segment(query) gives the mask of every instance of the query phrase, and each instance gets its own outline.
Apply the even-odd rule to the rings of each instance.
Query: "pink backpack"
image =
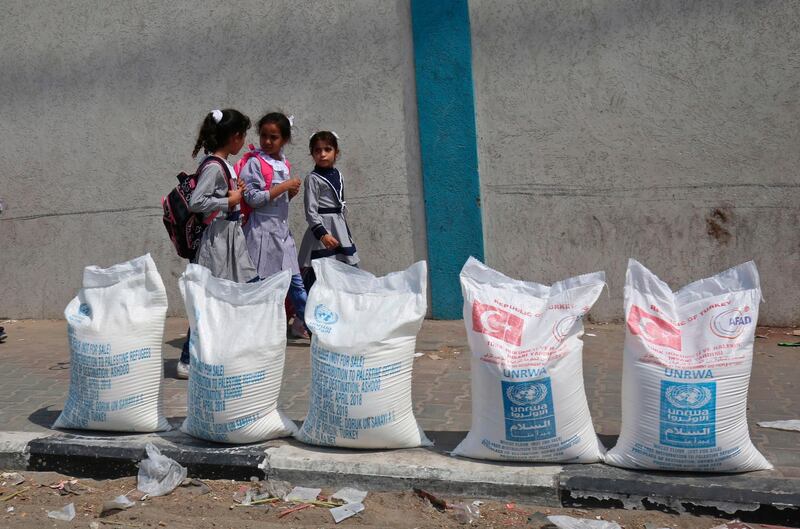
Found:
[[[262,177],[264,180],[264,190],[269,191],[271,187],[274,173],[272,166],[261,157],[257,153],[253,144],[248,145],[249,150],[240,158],[233,167],[238,177],[246,164],[251,158],[256,157],[260,164]],[[247,223],[249,216],[252,211],[252,207],[243,199],[240,205],[243,225]],[[291,166],[287,159],[285,163],[290,172]]]

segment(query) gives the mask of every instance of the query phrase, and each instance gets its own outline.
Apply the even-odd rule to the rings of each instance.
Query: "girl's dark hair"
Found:
[[[319,131],[312,135],[309,141],[309,150],[312,155],[313,153],[314,147],[318,141],[322,141],[327,143],[331,145],[337,152],[339,151],[338,140],[336,136],[330,131]]]
[[[259,132],[264,125],[269,124],[275,124],[280,131],[282,138],[287,142],[291,142],[291,124],[288,118],[283,113],[277,112],[270,112],[261,117],[258,122],[258,130]]]
[[[205,153],[213,152],[226,145],[232,136],[237,133],[245,133],[250,128],[251,124],[249,117],[234,109],[221,109],[222,117],[218,123],[214,118],[213,111],[208,113],[203,120],[193,152],[191,156],[195,157],[202,148]]]

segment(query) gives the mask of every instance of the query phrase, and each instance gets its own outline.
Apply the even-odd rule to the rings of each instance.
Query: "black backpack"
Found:
[[[196,187],[201,172],[208,163],[218,163],[223,168],[230,187],[231,175],[226,163],[218,157],[208,156],[200,165],[194,174],[180,173],[177,177],[179,184],[167,195],[162,197],[163,217],[163,222],[177,253],[180,257],[192,260],[197,252],[204,231],[215,217],[217,213],[209,215],[204,221],[203,214],[190,211],[189,206],[191,195]]]

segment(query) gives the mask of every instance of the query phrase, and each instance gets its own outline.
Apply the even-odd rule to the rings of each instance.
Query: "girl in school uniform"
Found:
[[[260,147],[241,169],[240,176],[245,182],[244,200],[252,209],[244,229],[248,250],[261,278],[266,278],[283,270],[291,270],[293,275],[288,294],[295,312],[291,330],[296,337],[309,337],[304,323],[306,295],[298,264],[296,245],[289,228],[289,202],[299,192],[301,181],[290,176],[291,166],[283,153],[283,148],[291,139],[291,122],[283,113],[272,112],[265,115],[258,122]],[[263,175],[260,158],[268,164],[271,175]]]
[[[205,116],[192,155],[196,156],[202,148],[206,156],[200,165],[198,179],[189,201],[189,209],[196,213],[202,213],[207,224],[193,262],[209,268],[214,276],[238,282],[247,282],[257,279],[257,272],[248,254],[240,220],[240,205],[244,190],[244,183],[237,178],[233,167],[228,161],[228,156],[238,154],[244,144],[246,133],[251,123],[249,118],[235,109],[216,109]],[[187,332],[187,336],[177,368],[178,378],[188,378],[190,357],[189,344],[191,332]]]
[[[334,166],[339,154],[338,137],[333,131],[319,131],[311,136],[309,143],[310,153],[315,163],[314,169],[306,178],[304,184],[304,196],[305,214],[308,226],[302,241],[299,257],[300,265],[304,268],[303,279],[308,291],[315,281],[315,275],[311,266],[311,261],[318,258],[331,257],[356,267],[360,260],[346,220],[345,210],[344,179],[340,172]]]

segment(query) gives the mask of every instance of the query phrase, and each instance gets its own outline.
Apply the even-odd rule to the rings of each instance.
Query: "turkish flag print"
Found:
[[[628,330],[634,335],[640,336],[647,342],[653,345],[667,347],[677,351],[681,351],[681,335],[680,330],[669,322],[659,317],[644,311],[640,306],[633,305],[630,310],[627,321]]]
[[[473,331],[493,337],[515,346],[520,346],[524,321],[523,319],[505,310],[486,304],[475,301],[472,307],[472,315]]]

